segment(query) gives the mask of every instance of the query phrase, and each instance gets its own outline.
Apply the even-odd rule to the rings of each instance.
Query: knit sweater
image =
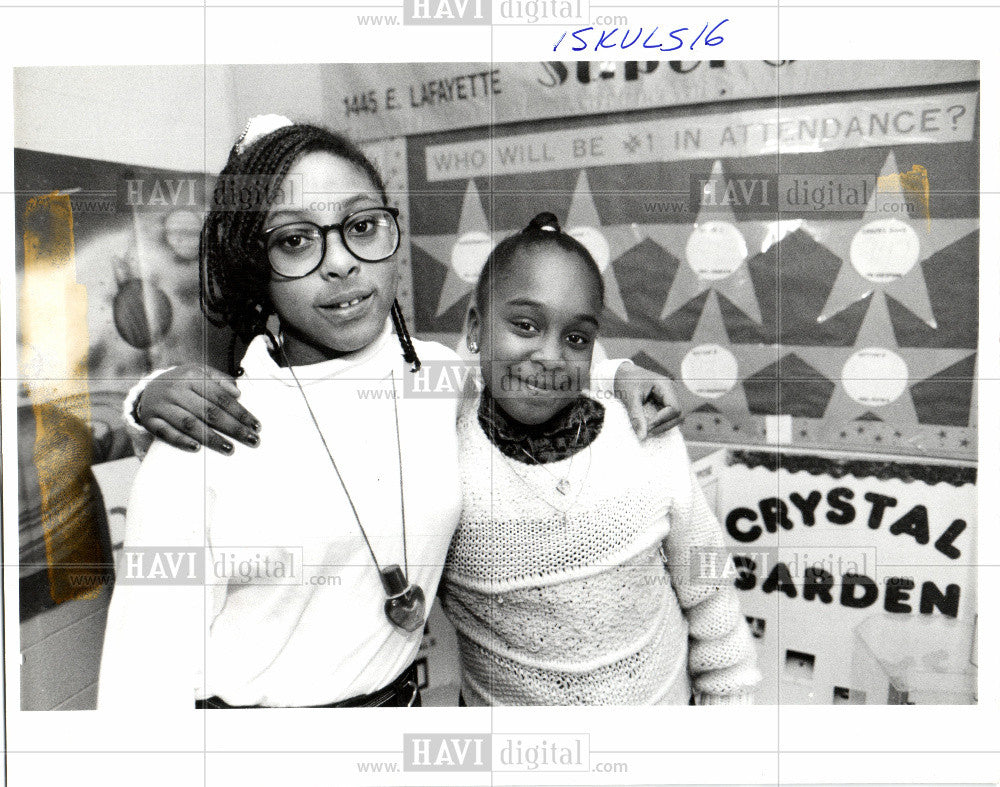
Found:
[[[459,420],[459,450],[463,497],[462,520],[452,541],[441,591],[445,612],[457,628],[463,672],[463,693],[469,705],[687,704],[692,689],[699,704],[750,703],[759,677],[753,643],[731,582],[697,579],[689,569],[693,548],[723,546],[722,531],[692,474],[684,443],[677,430],[638,443],[622,405],[613,400],[606,404],[605,424],[594,442],[571,457],[542,465],[514,462],[491,443],[477,420],[476,406],[465,409]],[[556,492],[556,479],[569,476],[569,494]]]

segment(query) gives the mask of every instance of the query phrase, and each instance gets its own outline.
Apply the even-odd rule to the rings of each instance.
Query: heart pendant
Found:
[[[409,584],[399,565],[392,565],[382,570],[382,580],[387,596],[384,607],[386,617],[396,626],[408,632],[412,632],[423,626],[425,621],[426,605],[424,591],[417,585]]]
[[[561,478],[557,483],[556,488],[559,493],[563,495],[567,495],[570,490],[570,481],[566,478]]]
[[[396,626],[408,632],[412,632],[423,626],[425,621],[425,597],[421,587],[410,585],[402,595],[387,599],[385,603],[385,612],[388,619]]]

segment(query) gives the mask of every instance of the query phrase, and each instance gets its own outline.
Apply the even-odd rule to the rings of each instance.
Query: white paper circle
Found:
[[[865,224],[854,236],[851,243],[850,254],[851,261],[857,272],[871,282],[880,283],[891,282],[907,274],[915,265],[919,257],[920,247],[919,237],[909,224],[895,218],[873,220]]]
[[[451,267],[462,280],[471,283],[475,283],[492,249],[492,240],[489,234],[480,231],[466,232],[458,238],[452,248],[451,255]]]
[[[584,245],[594,258],[602,274],[610,263],[610,247],[604,235],[596,228],[589,226],[578,226],[570,229],[566,232]]]
[[[686,258],[689,265],[701,279],[713,281],[723,279],[734,273],[747,257],[747,247],[745,239],[740,231],[733,223],[725,221],[708,221],[698,223],[689,237],[686,246]]]
[[[690,349],[681,362],[681,377],[687,388],[696,395],[712,399],[718,398],[729,392],[738,380],[738,365],[735,357],[728,349],[716,344],[704,344]]]
[[[877,347],[867,347],[855,352],[845,363],[842,372],[843,385],[848,395],[854,400],[867,406],[878,407],[894,402],[905,391],[909,375],[908,368],[904,360],[896,353],[889,349]]]

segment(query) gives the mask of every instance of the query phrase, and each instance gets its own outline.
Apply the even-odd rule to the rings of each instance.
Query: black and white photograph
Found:
[[[147,756],[152,783],[239,784],[280,777],[265,753],[287,756],[297,728],[300,782],[326,733],[338,764],[315,774],[320,784],[540,784],[807,783],[805,762],[784,771],[781,739],[809,749],[809,730],[894,728],[882,744],[894,755],[934,748],[933,719],[995,720],[995,675],[979,672],[992,556],[978,522],[991,484],[978,465],[995,440],[979,422],[992,398],[979,358],[995,369],[994,300],[980,245],[985,153],[984,51],[959,59],[861,59],[716,59],[740,26],[723,8],[703,8],[677,29],[645,10],[607,5],[575,19],[573,3],[486,3],[493,31],[514,15],[548,43],[515,59],[422,56],[386,62],[305,61],[100,64],[13,65],[12,260],[4,274],[5,732],[16,715],[32,753],[102,751],[117,785],[115,729],[123,756]],[[462,36],[478,5],[408,1],[401,8],[354,6],[352,15],[397,13],[407,30]],[[913,781],[886,767],[817,775],[815,783]],[[671,777],[670,762],[712,749],[727,750],[714,775],[690,763]],[[674,731],[684,742],[614,736],[625,724]],[[980,782],[997,760],[980,758],[944,781]],[[940,727],[940,750],[962,746],[961,727]],[[73,745],[41,730],[86,729]]]

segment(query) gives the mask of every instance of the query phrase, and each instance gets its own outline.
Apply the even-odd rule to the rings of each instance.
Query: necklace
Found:
[[[577,420],[577,429],[569,448],[573,450],[565,473],[558,475],[533,453],[537,446],[552,463],[566,458],[565,444],[555,451],[552,441],[562,445],[566,429],[558,424],[550,428],[535,441],[519,433],[523,426],[506,420],[502,411],[492,399],[489,389],[484,388],[476,417],[486,437],[503,459],[508,468],[529,490],[536,497],[561,515],[564,524],[569,524],[568,512],[576,503],[583,491],[583,483],[590,474],[592,456],[590,444],[599,432],[603,417],[603,408],[591,399],[583,399],[577,404],[579,408],[569,414],[568,418]],[[588,465],[583,475],[576,483],[582,486],[574,498],[566,506],[561,506],[552,501],[551,491],[544,492],[517,470],[517,464],[528,464],[518,456],[523,454],[531,462],[542,468],[555,482],[555,490],[559,496],[569,496],[574,486],[571,476],[576,454],[581,443],[582,436],[588,451]],[[582,434],[585,426],[588,434]]]
[[[518,447],[529,459],[548,473],[552,478],[556,480],[556,491],[563,496],[568,495],[571,489],[570,476],[572,472],[572,467],[577,453],[571,454],[569,464],[564,475],[560,477],[553,473],[545,464],[541,462],[522,445]],[[582,421],[579,426],[573,443],[574,447],[579,444],[579,440],[582,428]]]
[[[386,596],[384,607],[385,615],[392,624],[405,631],[411,633],[424,625],[426,609],[425,595],[421,587],[410,583],[408,577],[408,563],[400,431],[394,372],[391,374],[399,472],[400,504],[404,561],[404,568],[395,563],[382,568],[375,554],[349,491],[336,463],[305,392],[284,351],[283,343],[277,343],[286,365],[301,394],[314,426],[331,464],[339,480],[371,557],[379,574]]]
[[[569,512],[579,499],[585,487],[584,483],[590,472],[592,459],[591,446],[587,445],[588,459],[587,468],[578,483],[582,486],[574,498],[564,507],[559,506],[539,491],[537,487],[515,469],[515,462],[501,454],[513,474],[540,500],[552,508],[561,515],[564,524],[569,524]],[[567,469],[566,477],[560,479],[535,458],[528,454],[537,464],[548,472],[552,477],[557,479],[556,491],[563,495],[567,494],[569,487],[568,475],[571,468]],[[559,485],[561,481],[566,481],[565,487],[567,491],[560,490]]]

